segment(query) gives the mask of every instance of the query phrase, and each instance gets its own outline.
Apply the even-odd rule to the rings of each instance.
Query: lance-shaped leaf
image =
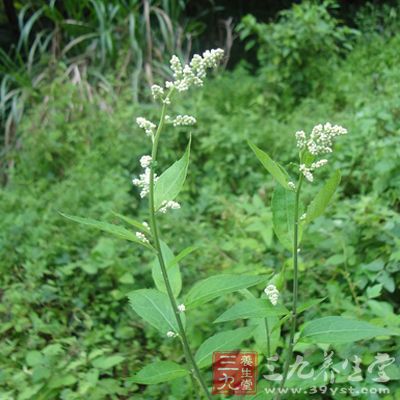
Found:
[[[179,332],[176,318],[168,297],[166,294],[154,289],[139,289],[128,294],[129,301],[132,308],[138,315],[164,335],[166,335],[168,331]],[[185,323],[184,315],[182,313],[182,319]]]
[[[250,142],[247,142],[259,160],[265,168],[274,178],[277,182],[285,188],[289,190],[288,182],[290,179],[288,174],[284,168],[276,162],[272,160],[268,154],[257,147],[257,146]]]
[[[293,249],[294,218],[295,202],[295,192],[285,189],[280,186],[276,186],[273,194],[272,201],[273,223],[274,232],[283,246],[289,250]]]
[[[243,341],[251,337],[252,333],[256,326],[252,326],[250,327],[245,327],[227,331],[221,332],[213,336],[208,339],[202,344],[198,350],[195,355],[195,359],[198,364],[199,368],[202,368],[212,364],[212,356],[213,352],[220,351],[234,351],[236,346],[240,345]]]
[[[185,368],[174,362],[170,361],[158,361],[153,363],[146,366],[135,375],[127,380],[135,383],[149,385],[153,384],[157,384],[165,382],[188,375],[189,371]]]
[[[167,268],[171,268],[177,264],[188,255],[194,251],[198,250],[197,249],[197,248],[193,246],[189,246],[183,250],[176,256],[168,262],[167,267]]]
[[[288,314],[290,312],[284,306],[280,305],[273,306],[270,301],[266,299],[248,299],[240,302],[236,304],[221,315],[213,322],[222,322],[234,320],[238,319],[259,318],[264,318],[270,316],[276,316]]]
[[[160,240],[161,250],[166,267],[167,274],[169,278],[170,284],[175,298],[178,297],[182,287],[182,279],[179,264],[175,263],[171,266],[170,264],[175,257],[172,251],[165,242],[161,241]],[[157,256],[153,263],[152,272],[152,276],[156,286],[158,290],[164,293],[168,293],[167,292],[161,268],[158,258]]]
[[[150,244],[145,243],[137,238],[134,233],[121,226],[100,221],[92,219],[75,216],[68,215],[63,213],[59,213],[64,217],[78,223],[92,227],[97,229],[111,234],[116,237],[140,244],[141,245],[150,249],[155,250]]]
[[[399,334],[388,329],[373,325],[367,322],[338,316],[330,316],[310,321],[305,324],[301,332],[300,337],[301,341],[316,343],[327,343],[334,344],[349,343],[365,339],[369,339],[378,336],[384,336],[397,335]]]
[[[196,283],[189,291],[186,297],[185,304],[187,308],[192,307],[192,308],[206,303],[225,294],[229,293],[267,282],[270,278],[266,276],[236,275],[227,274],[220,274],[207,278]]]
[[[150,230],[146,227],[140,222],[136,220],[118,213],[112,211],[113,215],[130,225],[135,227],[139,230],[145,233],[150,233]]]
[[[341,176],[339,171],[335,171],[333,175],[327,180],[325,184],[313,200],[309,205],[307,209],[306,218],[306,223],[310,223],[311,221],[323,214],[338,186],[341,180]]]
[[[181,190],[184,184],[187,174],[189,162],[191,138],[184,154],[181,159],[180,159],[173,164],[165,171],[161,175],[155,184],[154,199],[154,206],[156,211],[161,207],[163,202],[168,201],[174,200]]]

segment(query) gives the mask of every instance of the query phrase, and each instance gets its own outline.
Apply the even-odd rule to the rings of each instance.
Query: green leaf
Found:
[[[264,318],[270,316],[275,316],[288,314],[289,312],[284,306],[280,305],[273,306],[269,300],[265,299],[247,299],[249,300],[244,300],[236,304],[232,307],[226,311],[214,321],[215,323],[229,321],[238,319],[259,318]]]
[[[189,162],[190,152],[190,148],[191,138],[184,154],[181,159],[180,159],[173,164],[165,171],[161,175],[155,184],[154,197],[154,206],[156,211],[160,208],[163,202],[166,201],[174,200],[181,190],[184,184],[186,178]]]
[[[196,251],[198,247],[190,246],[183,250],[176,256],[171,260],[168,262],[167,267],[168,268],[172,268],[188,255],[194,251]]]
[[[212,356],[213,352],[218,351],[234,351],[236,346],[240,345],[243,341],[251,337],[252,333],[256,326],[252,326],[250,327],[245,327],[227,331],[221,332],[209,338],[202,344],[198,350],[195,355],[195,359],[198,364],[199,368],[203,368],[212,364]]]
[[[332,344],[349,343],[365,339],[369,339],[378,336],[383,336],[398,335],[398,334],[388,329],[376,326],[366,322],[338,316],[330,316],[310,321],[305,324],[301,332],[300,339],[302,341],[316,343],[328,343]]]
[[[120,355],[113,355],[109,356],[105,356],[94,359],[92,363],[95,368],[102,369],[104,370],[109,369],[121,363],[124,359],[124,357]]]
[[[179,332],[175,315],[167,295],[154,289],[139,289],[128,294],[129,301],[131,306],[136,313],[147,322],[158,330],[165,336],[168,331]],[[184,323],[186,321],[182,318]]]
[[[316,305],[317,305],[322,302],[327,298],[325,297],[323,298],[309,300],[305,302],[300,304],[297,308],[297,314],[299,314]]]
[[[179,264],[175,263],[173,266],[169,266],[174,259],[174,255],[172,251],[164,241],[160,241],[161,250],[166,266],[167,273],[169,278],[172,290],[175,297],[178,297],[182,287],[182,279]],[[164,293],[167,293],[167,291],[163,277],[160,264],[157,256],[153,263],[152,272],[152,276],[156,286],[158,290]]]
[[[288,182],[290,179],[288,174],[283,167],[276,162],[271,159],[268,154],[257,147],[257,146],[250,142],[247,142],[259,160],[265,168],[274,178],[277,182],[285,188],[289,190]]]
[[[141,370],[133,377],[128,379],[129,381],[140,384],[150,385],[165,382],[188,375],[189,371],[185,368],[172,361],[159,361],[146,366]]]
[[[285,189],[280,186],[276,186],[274,191],[272,199],[273,225],[274,231],[282,245],[287,249],[293,251],[294,218],[295,200],[296,193]]]
[[[196,283],[189,291],[186,297],[185,303],[186,307],[195,307],[208,302],[213,299],[229,293],[267,282],[270,277],[262,276],[239,275],[221,274],[207,278]]]
[[[325,184],[313,200],[309,205],[307,209],[306,216],[306,223],[309,223],[313,220],[322,215],[324,211],[328,205],[340,182],[341,176],[339,171],[335,171],[335,173],[327,180]]]
[[[122,220],[128,224],[135,227],[139,230],[146,233],[150,233],[149,229],[144,226],[143,224],[136,220],[118,213],[112,211],[112,214],[118,218]]]
[[[92,219],[75,216],[68,215],[60,212],[60,215],[75,222],[92,227],[97,229],[111,234],[121,239],[124,239],[133,242],[137,243],[147,248],[154,250],[154,248],[149,244],[145,243],[138,239],[134,233],[128,230],[121,226],[99,221]]]

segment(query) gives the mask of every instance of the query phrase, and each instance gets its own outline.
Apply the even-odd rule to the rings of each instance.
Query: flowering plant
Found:
[[[299,151],[299,162],[296,168],[297,181],[295,183],[286,169],[250,142],[250,146],[257,157],[278,183],[272,199],[273,221],[275,233],[284,247],[291,251],[293,262],[293,304],[291,312],[282,303],[286,297],[284,268],[273,276],[218,274],[197,282],[182,295],[182,280],[180,265],[183,259],[196,248],[190,247],[183,249],[177,256],[162,239],[161,220],[163,214],[179,209],[181,205],[176,200],[185,183],[189,162],[191,147],[190,135],[184,155],[162,172],[158,160],[159,145],[166,127],[191,126],[197,122],[193,115],[168,115],[167,110],[180,94],[194,87],[202,86],[208,69],[216,68],[223,57],[223,50],[217,49],[194,56],[186,66],[174,55],[171,60],[172,81],[167,81],[163,86],[155,85],[151,87],[152,97],[160,104],[160,116],[157,124],[141,116],[136,119],[137,125],[145,132],[152,144],[151,154],[141,156],[140,165],[143,171],[131,181],[139,190],[140,197],[148,202],[148,221],[141,222],[120,214],[113,214],[130,228],[86,218],[62,214],[66,218],[107,232],[119,238],[133,242],[143,247],[155,257],[152,269],[152,277],[156,288],[135,290],[128,295],[131,306],[136,314],[158,331],[165,340],[180,340],[185,363],[170,360],[158,361],[144,367],[131,378],[132,382],[145,385],[162,383],[178,378],[189,377],[194,391],[198,383],[206,399],[212,398],[201,370],[211,365],[214,351],[235,349],[244,341],[252,338],[266,342],[266,357],[272,356],[271,337],[277,333],[286,320],[291,319],[288,345],[281,387],[285,385],[294,348],[297,317],[299,313],[322,300],[318,299],[298,307],[298,256],[302,234],[308,224],[324,212],[340,181],[340,175],[337,170],[326,182],[303,214],[300,194],[304,181],[313,183],[316,172],[329,162],[323,156],[332,152],[333,139],[348,132],[343,128],[329,123],[315,126],[309,135],[301,130],[295,134]],[[218,323],[243,319],[250,321],[239,328],[221,331],[205,340],[193,354],[187,331],[191,311],[219,297],[232,292],[239,292],[246,298],[227,310],[213,322]],[[311,321],[304,326],[299,335],[302,340],[312,340],[322,343],[342,342],[367,338],[380,334],[388,334],[387,330],[360,321],[350,320],[340,317],[327,317]],[[263,284],[265,294],[258,299],[248,288]]]
[[[155,256],[152,273],[156,289],[141,289],[131,292],[128,297],[133,310],[143,319],[159,331],[166,340],[176,338],[181,341],[186,367],[172,361],[159,361],[144,367],[132,378],[133,382],[141,384],[155,384],[186,376],[190,377],[194,388],[194,381],[198,382],[206,398],[211,399],[208,387],[200,371],[211,364],[213,351],[219,349],[222,345],[235,346],[251,336],[252,328],[246,327],[219,333],[207,339],[193,355],[186,330],[186,313],[192,309],[200,306],[224,294],[243,289],[266,282],[266,278],[252,275],[240,276],[225,274],[212,276],[196,283],[186,294],[184,302],[180,300],[182,281],[179,264],[194,248],[188,247],[175,256],[170,248],[161,238],[159,219],[161,215],[182,207],[176,199],[184,184],[186,178],[190,154],[190,138],[184,155],[158,176],[159,165],[157,159],[160,140],[167,124],[174,127],[193,126],[197,120],[191,115],[181,115],[171,116],[167,114],[168,107],[178,98],[180,93],[188,91],[191,87],[202,87],[208,69],[216,68],[223,57],[223,50],[215,49],[193,57],[188,65],[183,65],[177,56],[173,56],[170,63],[174,81],[167,81],[163,86],[155,85],[151,87],[152,97],[161,105],[160,116],[157,124],[142,117],[136,119],[137,124],[152,141],[152,155],[144,155],[139,159],[143,172],[131,182],[137,187],[141,198],[148,198],[148,222],[140,222],[128,217],[114,213],[116,217],[135,228],[135,232],[121,226],[91,219],[62,214],[65,217],[79,223],[85,224],[138,244],[153,252]]]

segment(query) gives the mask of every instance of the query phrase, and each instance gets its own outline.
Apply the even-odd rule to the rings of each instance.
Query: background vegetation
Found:
[[[195,50],[222,45],[231,53],[231,63],[199,92],[189,95],[176,112],[194,111],[199,123],[193,130],[193,154],[181,210],[164,216],[164,235],[177,251],[193,243],[199,248],[182,266],[186,286],[196,279],[221,272],[269,273],[288,263],[288,255],[273,236],[269,204],[273,185],[259,166],[245,142],[249,138],[280,160],[291,161],[295,154],[294,132],[327,120],[348,127],[350,134],[338,144],[332,163],[342,171],[343,178],[335,205],[313,224],[302,248],[300,298],[328,297],[320,306],[309,310],[302,318],[329,315],[350,315],[399,330],[400,194],[400,24],[398,3],[370,4],[350,10],[333,2],[301,2],[276,15],[276,8],[239,18],[226,3],[210,2],[204,8],[184,1],[89,1],[38,2],[14,3],[19,28],[2,38],[0,102],[3,131],[0,237],[0,399],[189,399],[185,381],[177,380],[174,384],[143,387],[128,382],[133,372],[152,359],[176,358],[178,343],[160,336],[135,316],[128,306],[126,294],[134,289],[152,285],[150,253],[61,219],[56,210],[113,221],[112,210],[141,219],[145,213],[130,182],[139,171],[137,159],[149,151],[149,143],[134,122],[136,116],[155,112],[145,87],[167,76],[166,62],[174,51],[185,58]],[[195,346],[222,327],[212,322],[239,294],[199,310],[188,321]],[[398,338],[335,348],[337,360],[359,354],[365,368],[379,351],[400,358]],[[160,162],[169,162],[184,149],[188,138],[175,129],[168,133]],[[400,367],[391,367],[391,394],[384,399],[400,399]],[[226,16],[224,25],[208,30],[216,16]],[[300,351],[315,351],[315,364],[324,352],[310,345]],[[355,386],[377,387],[370,377]],[[277,337],[273,346],[279,350],[282,339]],[[362,399],[376,399],[376,395],[365,395]],[[266,344],[256,341],[260,352]],[[337,393],[335,399],[348,398]]]

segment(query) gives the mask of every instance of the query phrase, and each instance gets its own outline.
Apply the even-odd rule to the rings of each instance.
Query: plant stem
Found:
[[[294,339],[295,332],[296,328],[297,318],[297,311],[298,289],[298,240],[299,210],[299,204],[300,194],[303,177],[300,175],[297,186],[296,192],[294,214],[294,223],[293,246],[293,269],[294,273],[293,280],[293,297],[292,316],[289,340],[289,343],[286,361],[284,366],[283,377],[279,388],[283,390],[287,377],[291,360],[293,355]],[[281,399],[280,398],[280,393],[278,393],[277,400]]]
[[[158,231],[154,198],[154,167],[156,163],[159,139],[164,124],[166,112],[166,105],[164,102],[162,109],[159,124],[154,138],[152,152],[152,160],[150,176],[149,193],[149,204],[150,224],[152,236],[158,259],[169,299],[175,315],[178,326],[179,333],[187,363],[192,366],[192,372],[198,381],[206,396],[210,400],[211,400],[211,396],[209,392],[206,384],[202,377],[199,369],[190,349],[188,341],[182,321],[170,283],[164,258],[161,249]]]
[[[265,320],[265,324],[267,340],[267,356],[268,358],[271,357],[271,352],[270,337],[270,333],[268,321],[268,320],[267,316],[264,320]]]

